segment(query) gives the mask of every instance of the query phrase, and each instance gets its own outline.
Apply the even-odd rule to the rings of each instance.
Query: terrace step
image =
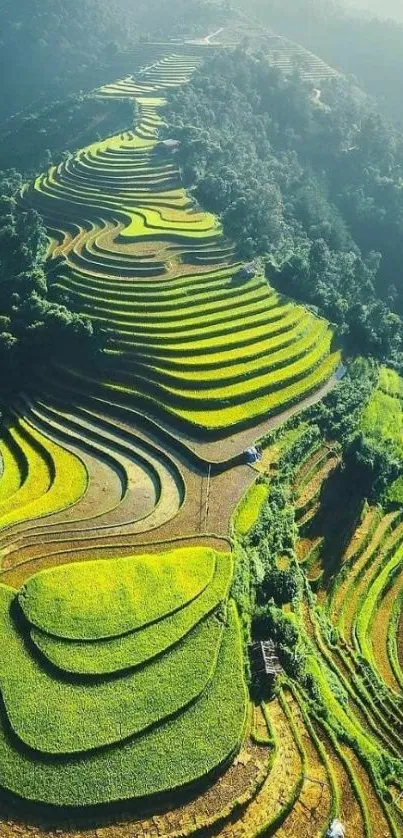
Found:
[[[78,420],[73,414],[57,412],[40,403],[29,405],[29,412],[39,424],[47,423],[57,431],[67,434],[73,439],[81,439],[84,428],[87,440],[95,441],[100,451],[111,452],[124,470],[127,482],[125,491],[118,505],[100,516],[96,513],[86,521],[79,518],[64,523],[62,529],[50,522],[45,530],[36,530],[28,535],[32,544],[32,536],[37,537],[43,544],[49,541],[64,540],[67,532],[84,540],[91,537],[91,531],[107,538],[116,528],[122,536],[132,533],[147,532],[168,520],[178,511],[183,500],[182,490],[173,476],[172,467],[170,471],[151,455],[149,450],[141,452],[137,441],[135,447],[126,448],[120,436],[112,433],[108,429],[108,423],[104,422],[101,426],[87,420],[81,415]],[[6,556],[17,548],[13,532],[10,536],[11,545],[5,540],[4,552]],[[152,479],[146,493],[144,481],[148,470]],[[119,452],[125,450],[133,452],[129,457],[121,457]],[[143,507],[139,506],[139,501],[143,502]]]

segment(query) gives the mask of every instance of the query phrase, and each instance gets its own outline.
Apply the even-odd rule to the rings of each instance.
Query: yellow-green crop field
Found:
[[[236,544],[246,542],[271,494],[268,482],[252,483],[256,473],[245,463],[243,451],[266,428],[319,399],[333,384],[341,356],[330,324],[275,291],[258,263],[253,276],[246,279],[233,242],[226,239],[220,219],[198,205],[182,184],[176,145],[162,141],[168,134],[163,110],[171,91],[188,82],[203,60],[210,43],[144,44],[144,69],[135,76],[125,67],[123,77],[95,91],[98,97],[134,99],[138,124],[69,155],[23,188],[21,200],[41,214],[49,232],[49,287],[98,328],[103,348],[91,362],[49,366],[45,375],[40,370],[7,415],[0,450],[0,617],[3,654],[0,663],[0,786],[13,796],[60,811],[133,801],[159,811],[164,801],[193,800],[201,789],[211,795],[204,808],[175,825],[159,822],[159,835],[185,835],[205,830],[209,817],[225,824],[223,835],[254,835],[254,831],[230,832],[239,812],[265,788],[270,769],[278,773],[278,796],[263,800],[256,830],[271,812],[274,818],[284,789],[284,818],[290,790],[279,769],[290,758],[296,766],[305,758],[283,689],[273,708],[273,737],[254,734],[257,709],[253,709],[248,694],[246,656],[247,622],[235,597],[242,565]],[[359,623],[364,645],[380,590],[375,586],[368,621]],[[395,401],[401,396],[394,381],[385,379],[384,388]],[[326,691],[327,679],[313,661],[311,674]],[[154,834],[153,823],[137,835]]]
[[[238,279],[239,264],[232,258],[218,218],[196,206],[182,187],[174,153],[160,142],[159,133],[164,124],[163,107],[171,86],[183,84],[200,62],[200,55],[183,59],[179,53],[157,63],[142,74],[140,87],[148,87],[142,96],[137,81],[130,77],[101,89],[98,95],[135,97],[140,117],[135,129],[93,144],[37,178],[33,188],[26,189],[25,198],[42,213],[53,227],[56,216],[59,231],[74,221],[83,232],[53,249],[54,255],[64,255],[64,262],[54,285],[69,296],[78,310],[87,315],[109,336],[104,375],[97,374],[108,399],[111,387],[117,400],[121,391],[146,411],[192,433],[208,435],[230,433],[280,411],[324,385],[340,363],[330,329],[300,308],[274,294],[261,272],[247,282]],[[189,268],[184,275],[180,265],[197,259],[206,265],[202,274]],[[227,363],[232,352],[238,362],[245,356],[245,365]],[[179,358],[175,369],[169,358],[176,353]],[[283,341],[284,351],[275,353]],[[292,330],[300,320],[301,330]]]
[[[398,456],[402,456],[403,452],[403,381],[395,371],[382,366],[380,370],[378,384],[362,416],[361,425],[364,434],[381,446],[385,445]]]

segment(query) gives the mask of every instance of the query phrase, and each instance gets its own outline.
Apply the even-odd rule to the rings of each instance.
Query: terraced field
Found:
[[[403,600],[403,529],[401,508],[385,512],[382,508],[365,504],[357,510],[353,497],[345,496],[345,507],[338,516],[323,506],[327,499],[326,483],[332,480],[330,465],[334,456],[329,446],[314,449],[298,472],[296,485],[297,513],[303,487],[310,487],[310,475],[315,474],[316,498],[298,521],[300,535],[297,550],[300,565],[308,581],[306,599],[298,615],[311,644],[310,670],[328,710],[326,724],[318,717],[327,752],[335,744],[342,730],[342,740],[337,741],[337,751],[349,773],[351,789],[356,796],[364,821],[356,835],[400,835],[402,827],[401,792],[402,777],[396,766],[401,765],[403,720],[402,677],[398,630]],[[374,768],[384,758],[396,764],[386,779],[387,771]],[[380,385],[390,377],[387,370],[381,370]],[[374,415],[371,404],[366,415]],[[344,812],[344,822],[348,825],[348,813]],[[385,777],[390,789],[385,790]],[[328,524],[333,516],[333,528]],[[318,592],[312,597],[312,589]],[[399,383],[394,375],[394,384]]]
[[[100,89],[100,96],[135,98],[139,109],[137,129],[90,146],[41,177],[25,191],[24,199],[43,214],[53,235],[52,256],[62,263],[53,284],[80,311],[89,315],[109,339],[101,370],[81,375],[80,386],[99,391],[107,401],[129,404],[197,439],[227,436],[293,404],[325,384],[337,365],[337,354],[331,352],[332,334],[327,326],[273,292],[259,273],[248,283],[237,278],[240,266],[233,261],[233,245],[225,240],[218,219],[196,207],[181,185],[173,150],[157,140],[163,121],[164,98],[173,86],[184,83],[200,61],[200,56],[172,54],[148,67],[137,79],[129,77]]]
[[[198,208],[182,186],[174,150],[160,142],[164,101],[171,87],[186,82],[211,46],[187,44],[163,52],[162,45],[155,45],[155,61],[149,46],[147,66],[140,72],[99,89],[98,96],[135,98],[140,115],[135,129],[85,148],[25,187],[22,200],[42,213],[50,230],[49,277],[54,292],[67,296],[72,307],[90,316],[103,334],[106,346],[98,362],[90,367],[50,369],[45,379],[36,378],[30,393],[22,393],[8,424],[26,422],[30,435],[37,434],[77,458],[86,474],[86,489],[68,505],[50,508],[54,515],[42,523],[37,515],[16,519],[1,534],[4,581],[18,588],[29,574],[61,562],[130,554],[134,547],[169,544],[174,539],[202,538],[225,549],[229,517],[234,505],[253,478],[241,454],[264,429],[318,398],[331,386],[339,359],[328,324],[275,293],[260,272],[246,282],[239,274],[241,265],[234,260],[234,245],[225,239],[218,219]],[[2,486],[17,478],[18,466],[8,448],[3,460],[9,469]]]
[[[297,70],[305,80],[313,85],[317,85],[324,81],[340,76],[340,73],[317,56],[299,44],[281,35],[254,25],[248,16],[248,20],[235,21],[231,24],[218,30],[209,38],[208,45],[212,47],[217,46],[229,46],[236,47],[245,37],[245,31],[247,30],[248,43],[255,51],[264,50],[272,64],[278,68],[284,74],[288,75]],[[194,41],[195,44],[206,43],[201,41]]]
[[[341,642],[331,650],[308,599],[299,605],[309,641],[315,650],[311,673],[327,701],[328,668],[336,668],[342,684],[352,676],[351,700],[359,718],[353,732],[364,743],[360,760],[342,707],[337,716],[351,734],[345,741],[310,708],[302,691],[285,678],[274,700],[252,709],[244,675],[244,628],[233,597],[243,541],[254,527],[270,495],[270,474],[255,484],[256,472],[246,461],[245,449],[291,416],[320,399],[333,386],[340,359],[329,324],[272,290],[260,270],[246,280],[217,218],[197,206],[182,185],[174,146],[165,142],[164,103],[172,88],[187,82],[211,44],[177,44],[148,46],[145,68],[98,89],[98,96],[134,99],[139,111],[135,128],[84,148],[24,187],[22,200],[42,213],[49,231],[49,282],[55,294],[66,295],[72,308],[89,316],[102,332],[105,347],[96,363],[50,368],[45,377],[40,372],[12,407],[0,445],[0,614],[5,652],[1,665],[0,778],[10,797],[0,825],[5,838],[19,832],[11,801],[21,799],[59,809],[56,819],[65,836],[77,835],[71,807],[91,838],[162,835],[324,835],[332,817],[341,814],[354,835],[393,835],[392,814],[370,772],[380,742],[391,758],[399,758],[401,663],[395,637],[401,610],[395,605],[386,631],[382,614],[390,613],[392,578],[399,603],[400,513],[376,522],[381,549],[375,563],[363,557],[353,566],[359,582],[337,622]],[[321,485],[338,468],[339,452],[328,443],[308,457],[294,484],[297,521],[302,535],[319,506]],[[320,539],[304,568],[330,616],[339,599],[326,587]],[[135,801],[123,819],[104,808],[94,828],[94,806]],[[28,810],[34,834],[42,835],[42,809]],[[267,473],[274,458],[267,449],[258,468]],[[372,690],[361,675],[367,665],[375,675]],[[387,683],[380,707],[378,685]]]
[[[339,73],[314,54],[292,41],[279,35],[272,35],[266,42],[266,47],[270,61],[284,73],[289,74],[297,67],[304,79],[314,85],[331,78],[337,77]]]

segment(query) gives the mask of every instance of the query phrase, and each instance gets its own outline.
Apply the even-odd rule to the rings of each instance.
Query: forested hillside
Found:
[[[211,58],[189,83],[170,100],[167,115],[170,124],[168,132],[182,141],[180,156],[184,176],[189,184],[195,185],[199,201],[221,215],[226,232],[236,240],[242,257],[267,256],[272,266],[268,274],[281,290],[319,307],[326,316],[340,325],[351,347],[401,364],[401,321],[394,313],[403,311],[403,287],[400,276],[403,235],[400,176],[403,160],[403,136],[377,114],[372,105],[342,78],[323,83],[320,100],[298,74],[286,78],[261,55],[257,58],[241,51]]]
[[[35,211],[23,209],[19,201],[19,194],[23,183],[17,173],[0,174],[0,360],[1,376],[0,391],[3,399],[22,386],[34,366],[48,362],[49,356],[66,358],[88,351],[93,330],[89,320],[71,312],[63,305],[48,299],[48,283],[45,264],[48,246],[46,231],[39,215]]]
[[[0,122],[23,109],[37,108],[37,103],[45,103],[82,89],[87,90],[98,85],[110,75],[103,78],[103,68],[118,50],[131,46],[140,37],[179,35],[203,34],[208,21],[214,21],[215,14],[220,17],[220,8],[216,12],[214,3],[179,2],[174,5],[166,0],[157,3],[153,0],[135,3],[130,0],[113,0],[105,4],[90,0],[69,0],[68,4],[60,0],[23,0],[17,4],[12,0],[3,0],[0,6],[0,74],[8,82],[0,89]]]
[[[229,4],[195,0],[116,0],[110,5],[45,0],[28,8],[3,7],[3,66],[13,79],[4,85],[0,157],[0,221],[0,838],[163,838],[397,838],[403,834],[403,310],[403,133],[356,84],[300,44],[309,25],[316,36],[343,18],[336,4],[293,0],[293,16],[286,21],[287,0],[261,5],[260,16],[294,28],[294,43]]]
[[[251,9],[265,25],[271,26],[274,31],[287,36],[300,43],[346,74],[352,74],[363,88],[378,99],[384,113],[398,122],[402,121],[400,80],[403,70],[403,25],[395,20],[387,20],[388,4],[376,3],[377,17],[361,14],[359,9],[349,8],[339,0],[274,0],[268,4],[263,0],[253,0],[246,6],[243,0],[234,0],[236,6],[247,12]]]
[[[403,9],[400,0],[383,0],[383,3],[378,0],[342,0],[346,8],[353,11],[359,10],[369,16],[385,19],[389,18],[399,21],[403,21]]]
[[[17,4],[10,0],[3,0],[0,11],[0,69],[3,78],[7,78],[7,84],[2,86],[0,94],[0,115],[4,118],[28,106],[45,95],[54,98],[60,91],[68,93],[69,79],[81,74],[99,59],[101,55],[114,40],[124,45],[134,33],[132,22],[128,20],[125,28],[123,18],[114,3],[100,4],[92,0],[72,0],[67,4],[58,0],[43,3],[39,0],[25,0]]]

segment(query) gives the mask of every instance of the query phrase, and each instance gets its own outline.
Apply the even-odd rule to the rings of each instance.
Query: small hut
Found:
[[[242,281],[245,281],[254,277],[256,273],[256,267],[254,262],[250,262],[242,267],[239,271],[235,274],[234,279]]]
[[[178,140],[172,139],[166,139],[160,141],[156,147],[156,152],[167,152],[174,153],[177,151],[180,144]]]
[[[273,641],[269,639],[267,640],[252,642],[249,646],[249,654],[253,676],[254,675],[258,681],[265,681],[267,685],[273,687],[277,677],[283,670],[278,657],[276,647]]]
[[[244,459],[247,464],[254,464],[262,459],[262,453],[260,449],[255,446],[251,446],[244,451]]]

